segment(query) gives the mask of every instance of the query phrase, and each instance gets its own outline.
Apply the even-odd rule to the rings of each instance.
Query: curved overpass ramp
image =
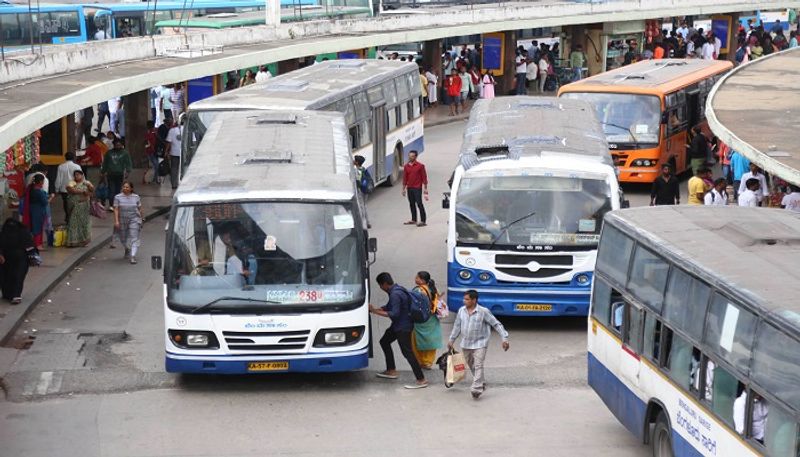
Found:
[[[737,68],[720,80],[707,99],[707,118],[712,131],[724,142],[766,171],[800,187],[800,142],[797,137],[800,132],[800,48],[795,48],[758,59]]]
[[[465,6],[426,10],[423,14],[389,16],[363,20],[318,21],[311,22],[204,32],[185,35],[137,38],[54,46],[41,55],[10,59],[0,62],[0,139],[0,150],[7,148],[20,138],[64,116],[112,97],[141,91],[157,85],[187,80],[252,66],[316,54],[397,43],[439,39],[446,37],[519,29],[636,20],[667,16],[709,14],[772,8],[799,7],[800,0],[700,0],[693,2],[682,0],[609,0],[601,2],[567,2],[561,1],[511,2],[497,5]],[[221,52],[191,58],[167,57],[182,51],[198,54],[221,49]]]

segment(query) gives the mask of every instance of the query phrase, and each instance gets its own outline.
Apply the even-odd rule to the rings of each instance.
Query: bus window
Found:
[[[410,89],[408,83],[408,79],[404,76],[400,76],[395,79],[397,90],[398,101],[404,102],[410,99],[411,95]]]
[[[665,286],[669,269],[669,265],[649,250],[640,245],[636,247],[633,263],[627,288],[645,304],[656,310],[660,310],[662,305]]]
[[[369,103],[366,92],[359,92],[353,95],[353,100],[355,108],[355,116],[357,121],[363,121],[370,118],[370,108]]]
[[[758,419],[764,418],[760,425],[763,443],[767,449],[767,455],[774,457],[796,457],[798,449],[798,426],[792,416],[784,410],[776,405],[766,403],[763,399],[759,400],[764,403],[761,408],[755,408],[757,403],[752,406],[751,409],[753,417],[752,435],[756,440],[758,431],[756,419],[756,413],[760,413]],[[754,398],[754,402],[758,400]]]
[[[386,128],[388,133],[389,132],[394,130],[398,127],[396,109],[387,109],[386,113],[387,121]]]
[[[351,97],[346,97],[341,99],[336,102],[336,111],[340,112],[344,115],[346,123],[349,126],[355,124],[355,112]]]
[[[692,336],[701,341],[703,334],[703,323],[711,291],[709,287],[701,281],[697,280],[681,270],[673,267],[666,290],[663,315],[668,322],[683,329]]]
[[[398,100],[397,92],[395,86],[394,81],[390,80],[385,82],[382,84],[383,94],[384,97],[388,106],[393,106],[397,104]]]
[[[725,359],[744,372],[748,371],[752,345],[757,320],[753,314],[731,303],[728,299],[716,293],[708,312],[707,325],[705,336],[705,342],[709,344],[714,352]]]
[[[646,312],[645,315],[644,333],[643,342],[643,354],[652,361],[658,363],[659,355],[661,332],[661,327],[662,325],[655,313],[651,312]]]
[[[359,145],[359,141],[358,126],[354,125],[349,128],[349,133],[351,146],[351,150],[355,150],[358,149]]]
[[[800,409],[800,391],[797,387],[800,383],[800,374],[796,368],[800,365],[800,343],[770,325],[761,325],[757,341],[757,346],[754,353],[751,377],[765,388],[772,394],[796,408]]]
[[[611,322],[613,330],[617,333],[621,335],[622,333],[624,321],[624,316],[625,302],[620,300],[621,301],[614,301],[611,305]]]
[[[603,324],[608,326],[610,322],[611,290],[611,288],[603,279],[595,278],[593,289],[592,306],[592,313],[595,318]]]
[[[420,117],[421,113],[422,96],[418,97],[414,97],[412,100],[412,106],[413,118],[415,119]]]
[[[634,350],[637,354],[642,352],[642,310],[634,305],[629,303],[628,303],[626,307],[625,331],[623,340],[627,346]]]
[[[29,16],[16,14],[0,14],[0,30],[2,30],[3,38],[5,46],[12,46],[25,44],[23,37],[23,30],[29,19]],[[24,19],[23,23],[21,25],[21,19]]]
[[[409,115],[410,114],[409,105],[410,102],[406,103],[402,103],[398,106],[399,114],[398,125],[402,125],[406,124],[410,120]]]
[[[633,247],[633,243],[632,239],[626,236],[619,230],[609,225],[604,225],[602,232],[602,237],[599,249],[596,268],[621,284],[625,284],[627,278],[630,255]]]
[[[697,378],[699,370],[700,361],[698,356],[699,352],[693,345],[677,334],[672,331],[669,327],[664,327],[664,365],[667,369],[671,378],[680,386],[688,391]]]
[[[719,365],[709,361],[706,367],[706,384],[710,385],[710,391],[705,394],[707,398],[710,394],[710,398],[705,399],[711,403],[711,409],[716,415],[730,426],[734,426],[733,415],[734,403],[740,393],[740,382],[730,372]]]
[[[359,142],[358,147],[364,147],[371,143],[371,120],[366,120],[358,123]]]

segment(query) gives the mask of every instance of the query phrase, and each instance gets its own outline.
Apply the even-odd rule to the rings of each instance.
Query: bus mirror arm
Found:
[[[630,201],[628,200],[622,200],[621,204],[621,208],[630,208]]]
[[[449,192],[445,192],[444,194],[443,192],[442,208],[445,209],[449,209],[450,207],[450,194]]]
[[[151,259],[151,268],[154,270],[161,270],[162,268],[162,257],[160,256],[152,256]]]
[[[377,239],[375,238],[369,238],[368,241],[368,246],[367,246],[369,254],[370,254],[369,263],[371,265],[375,263],[377,259]]]

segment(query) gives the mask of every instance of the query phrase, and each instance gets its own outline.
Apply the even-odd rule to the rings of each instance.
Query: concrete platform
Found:
[[[758,59],[735,69],[719,82],[708,97],[706,113],[711,129],[723,141],[768,172],[796,185],[800,185],[800,144],[797,139],[800,131],[800,48],[795,48]]]

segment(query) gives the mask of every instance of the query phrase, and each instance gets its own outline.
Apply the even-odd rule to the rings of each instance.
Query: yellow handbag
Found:
[[[54,241],[53,243],[54,247],[62,247],[66,244],[67,240],[67,232],[65,226],[60,226],[54,229]]]

